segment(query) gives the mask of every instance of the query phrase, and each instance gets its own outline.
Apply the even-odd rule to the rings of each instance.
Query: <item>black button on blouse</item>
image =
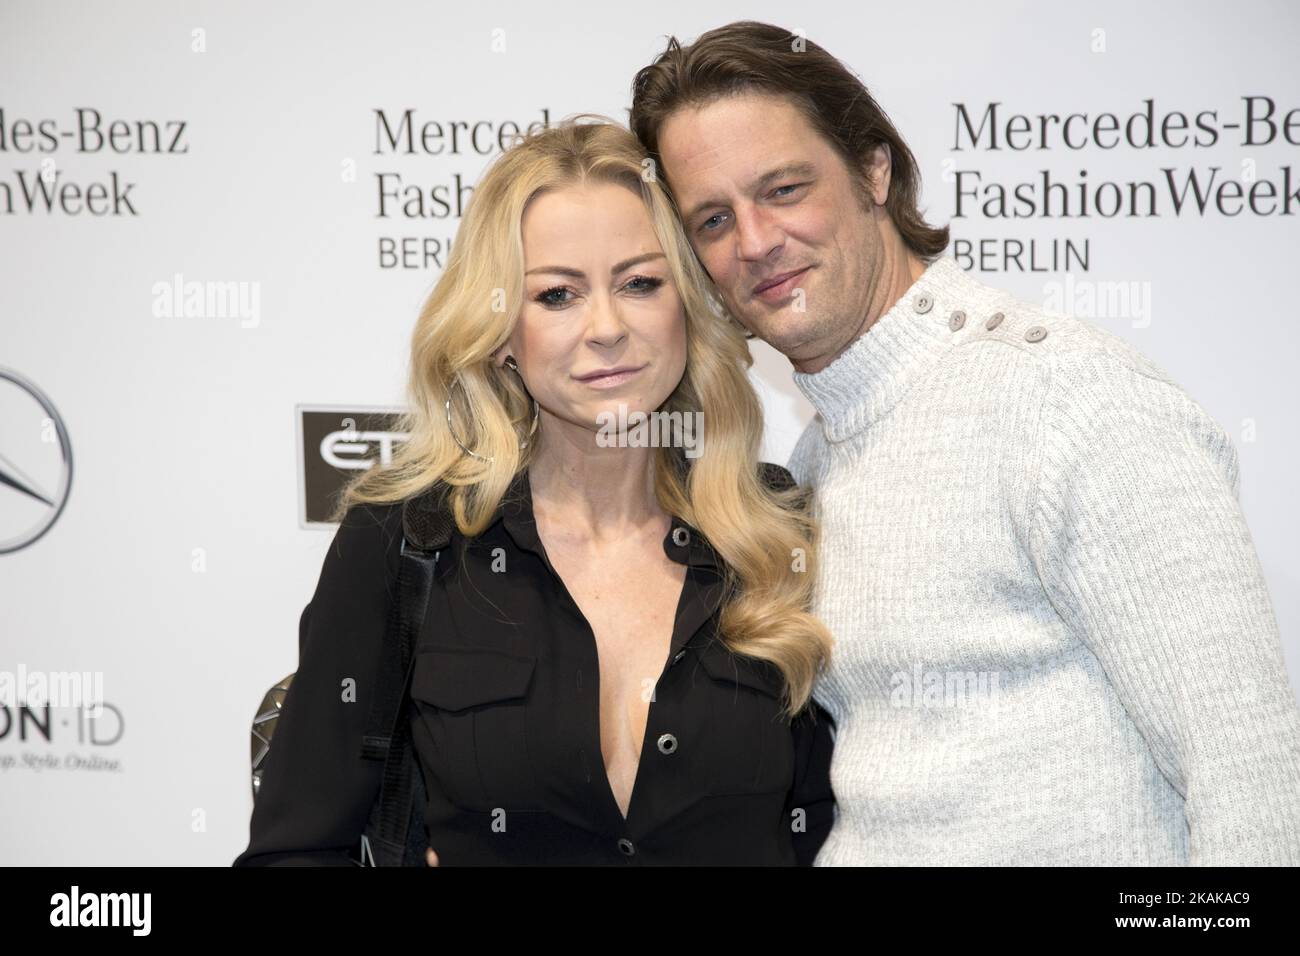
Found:
[[[663,545],[667,557],[687,566],[668,655],[653,692],[627,819],[622,816],[607,778],[600,745],[598,649],[591,628],[550,563],[536,529],[527,474],[517,477],[491,525],[475,540],[456,534],[437,562],[429,609],[416,644],[410,691],[412,739],[427,793],[424,820],[441,865],[810,864],[828,833],[835,813],[829,778],[833,731],[828,714],[814,703],[792,722],[782,716],[780,672],[771,664],[732,654],[715,634],[722,589],[721,561],[702,537],[676,517]],[[283,706],[253,812],[248,849],[234,862],[240,864],[333,863],[354,850],[380,781],[372,761],[360,761],[355,748],[365,726],[388,598],[396,589],[401,505],[355,507],[339,528],[308,611],[300,665]],[[356,701],[340,702],[340,686],[349,675],[356,680]]]

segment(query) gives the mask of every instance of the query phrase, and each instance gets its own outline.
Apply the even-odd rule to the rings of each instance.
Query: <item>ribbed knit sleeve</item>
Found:
[[[1185,800],[1191,865],[1300,864],[1300,716],[1285,671],[1278,628],[1253,542],[1238,501],[1238,456],[1227,434],[1200,406],[1159,372],[1139,367],[1110,351],[1064,351],[1054,356],[1042,412],[1040,464],[1029,544],[1033,560],[1047,594],[1062,619],[1095,656],[1164,775]]]

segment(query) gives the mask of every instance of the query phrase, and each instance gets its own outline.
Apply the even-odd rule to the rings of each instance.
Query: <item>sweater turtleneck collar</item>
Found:
[[[951,258],[941,257],[928,265],[923,273],[886,312],[823,370],[813,373],[793,372],[794,382],[818,412],[826,439],[839,442],[866,428],[886,414],[918,378],[935,365],[952,348],[958,329],[983,320],[1005,295],[967,275]],[[953,328],[953,314],[961,311],[964,321]]]

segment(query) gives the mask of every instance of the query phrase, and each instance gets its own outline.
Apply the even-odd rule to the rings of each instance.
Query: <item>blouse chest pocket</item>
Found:
[[[528,755],[527,738],[529,699],[536,659],[491,649],[425,645],[417,650],[410,691],[414,707],[433,745],[432,765],[425,769],[436,779],[447,799],[466,811],[489,812],[496,810],[536,810],[539,791]]]
[[[718,644],[702,652],[700,662],[709,682],[711,724],[708,730],[709,795],[754,794],[788,790],[793,784],[794,760],[792,729],[782,707],[783,678],[775,666],[734,655]]]

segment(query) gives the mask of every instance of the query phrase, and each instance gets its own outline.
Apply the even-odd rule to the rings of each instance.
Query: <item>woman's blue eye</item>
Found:
[[[561,307],[568,304],[571,300],[571,290],[565,286],[556,286],[544,290],[534,297],[535,301],[549,308]],[[642,295],[648,295],[664,284],[665,280],[657,277],[641,276],[634,276],[624,287],[635,293]],[[632,288],[637,283],[643,283],[638,287]]]
[[[549,297],[556,293],[566,293],[570,290],[563,286],[557,286],[545,290],[535,297],[535,301],[548,306],[561,305],[566,304],[567,300],[558,300]]]
[[[635,282],[642,282],[647,284],[639,290],[648,294],[663,285],[664,280],[658,277],[636,276],[626,284],[630,286]]]

